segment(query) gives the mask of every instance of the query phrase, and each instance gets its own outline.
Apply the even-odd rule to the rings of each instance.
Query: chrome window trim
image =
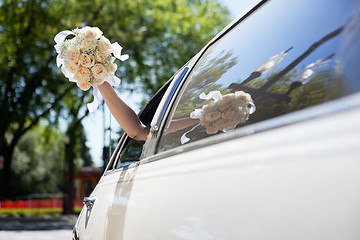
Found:
[[[189,68],[188,66],[185,66],[182,71],[180,75],[175,81],[175,83],[166,99],[166,100],[162,109],[161,110],[160,114],[157,120],[156,125],[159,126],[162,121],[163,118],[167,109],[169,106],[169,104],[175,93],[180,84],[187,72],[188,72]]]
[[[116,165],[118,160],[119,155],[124,148],[124,146],[123,146],[126,141],[128,137],[128,136],[125,132],[121,137],[114,152],[111,157],[107,166],[105,169],[104,174],[102,175],[107,175],[111,173],[116,172]]]

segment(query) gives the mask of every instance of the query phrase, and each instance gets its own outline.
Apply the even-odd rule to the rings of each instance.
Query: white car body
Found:
[[[293,239],[351,239],[356,240],[360,238],[360,91],[324,103],[239,128],[234,131],[211,136],[167,151],[156,152],[158,138],[149,139],[145,145],[142,159],[125,167],[111,167],[114,162],[110,162],[107,169],[90,197],[94,201],[92,206],[84,207],[74,228],[74,239],[157,239]],[[156,131],[166,124],[161,119],[173,86],[181,71],[175,77],[164,94],[152,121],[152,129]],[[196,63],[197,56],[187,65],[191,68]],[[354,51],[359,52],[360,42]],[[354,28],[360,28],[359,23]]]

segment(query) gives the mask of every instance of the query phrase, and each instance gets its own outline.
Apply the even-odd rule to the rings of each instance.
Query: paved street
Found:
[[[76,221],[77,215],[61,215],[59,216],[53,216],[31,217],[0,217],[0,240],[39,240],[58,240],[67,239],[71,240],[72,236],[72,229]]]

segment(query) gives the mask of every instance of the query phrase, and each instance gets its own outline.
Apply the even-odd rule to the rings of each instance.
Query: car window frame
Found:
[[[178,91],[174,95],[174,97],[171,102],[171,106],[167,112],[159,129],[159,133],[157,137],[157,143],[154,149],[154,154],[140,163],[143,164],[161,159],[185,152],[221,142],[226,141],[260,132],[278,128],[287,125],[309,120],[349,110],[350,109],[360,107],[359,101],[360,97],[360,93],[356,93],[341,97],[332,101],[323,103],[289,113],[269,119],[258,122],[235,130],[229,133],[216,135],[190,143],[167,150],[163,152],[159,152],[159,146],[161,141],[161,137],[164,133],[166,129],[186,87],[189,82],[189,77],[198,63],[209,48],[230,31],[239,25],[244,20],[270,0],[260,1],[248,12],[233,22],[221,32],[200,51],[195,63],[191,67],[186,77],[179,87]]]
[[[104,173],[105,175],[118,171],[124,167],[115,168],[120,160],[120,156],[123,150],[126,148],[130,141],[137,141],[135,140],[130,138],[126,132],[120,137],[120,139],[115,149],[115,150],[111,156],[109,161],[105,169]],[[163,97],[167,90],[170,85],[170,84],[173,79],[173,77],[163,85],[153,96],[148,102],[140,111],[138,115],[141,121],[142,120],[147,117],[147,114],[149,114],[147,110],[154,107],[155,104],[157,109],[158,108]],[[155,114],[155,110],[153,115],[152,113],[151,120],[154,116]],[[139,158],[138,162],[141,160],[140,157]],[[151,122],[152,120],[148,121]]]

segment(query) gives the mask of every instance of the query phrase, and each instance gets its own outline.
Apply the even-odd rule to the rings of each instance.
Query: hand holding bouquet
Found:
[[[57,34],[54,39],[56,43],[55,48],[58,54],[56,61],[59,68],[60,66],[63,73],[71,82],[75,82],[80,89],[86,91],[93,85],[94,102],[88,105],[89,111],[92,112],[98,107],[97,92],[97,86],[101,84],[105,81],[108,81],[111,85],[116,86],[120,84],[120,79],[114,75],[117,69],[117,65],[113,62],[117,59],[124,61],[130,56],[126,55],[121,55],[122,47],[116,42],[112,44],[103,34],[99,28],[86,26],[82,28],[78,28],[71,31],[63,31]],[[74,37],[70,39],[66,39],[69,35],[74,35]]]

